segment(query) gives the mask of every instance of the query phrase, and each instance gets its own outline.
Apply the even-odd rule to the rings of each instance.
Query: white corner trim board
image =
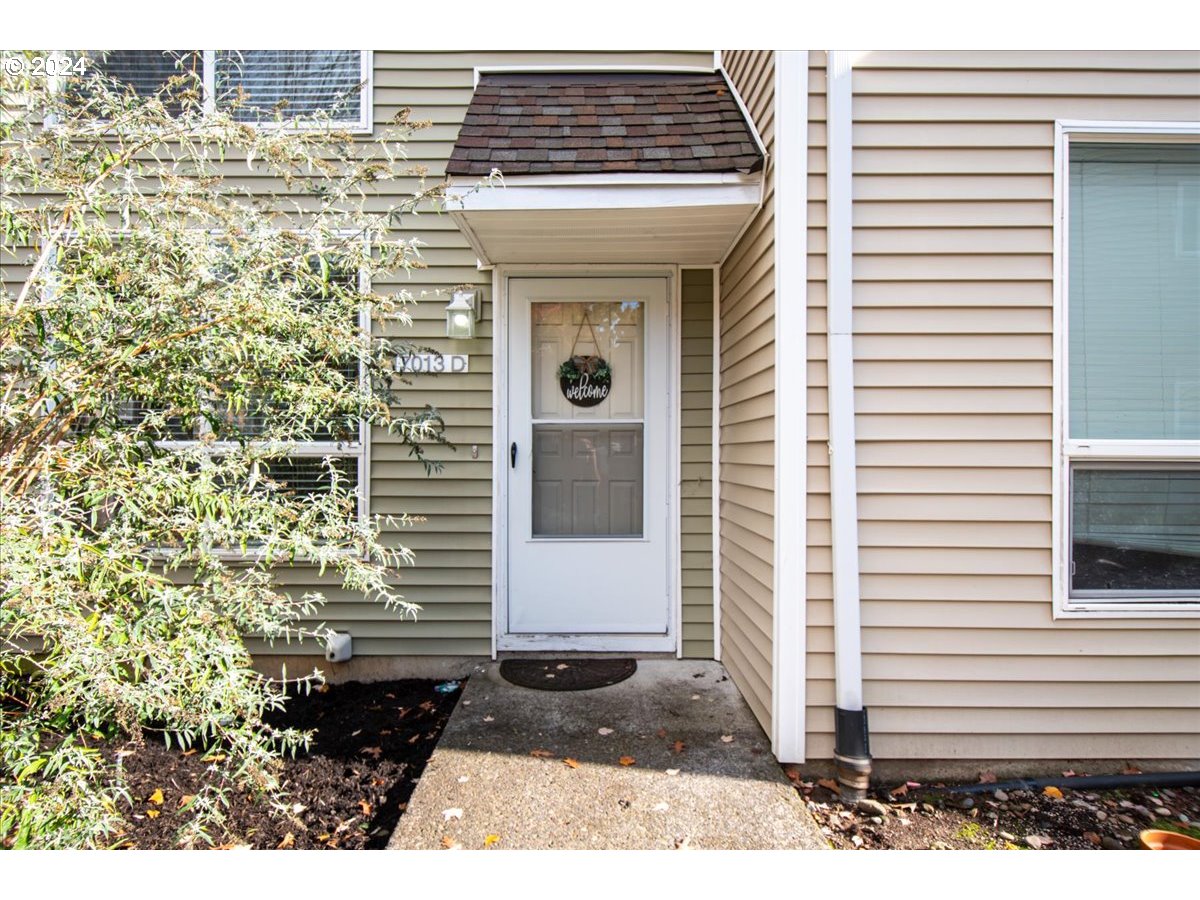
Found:
[[[775,54],[775,209],[774,214],[775,330],[774,571],[772,723],[773,752],[782,763],[805,761],[806,664],[806,631],[807,403],[807,203],[808,51],[780,51]]]

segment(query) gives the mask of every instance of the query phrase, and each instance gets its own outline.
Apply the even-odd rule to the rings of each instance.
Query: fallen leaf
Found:
[[[360,750],[360,755],[368,755],[377,760],[379,759],[382,753],[381,747],[376,746],[374,747],[365,747]]]
[[[540,748],[531,751],[530,755],[537,758],[550,758],[555,755],[552,751]]]
[[[990,771],[979,772],[979,783],[984,784],[997,783],[997,775]]]
[[[203,757],[203,761],[213,763],[219,763],[225,761],[227,757],[225,754],[215,754],[215,755]]]
[[[156,789],[147,799],[147,801],[161,806],[165,798],[161,789]]]
[[[675,776],[679,774],[680,770],[678,769],[671,768],[664,770],[668,776]]]
[[[621,756],[619,759],[619,764],[623,766],[631,766],[636,763],[636,759],[631,756]]]
[[[372,804],[365,799],[360,799],[359,804],[364,816],[371,816]]]
[[[151,818],[157,818],[160,814],[159,810],[150,809],[146,810],[146,815]]]
[[[1072,770],[1068,770],[1061,773],[1063,777],[1075,777],[1076,773]]]
[[[614,729],[606,727],[602,727],[598,729],[598,735],[605,736],[610,735],[614,733]]]
[[[185,795],[181,797],[178,806],[182,808],[188,805],[195,799],[196,795]]]
[[[1100,846],[1102,842],[1102,838],[1098,833],[1092,832],[1084,832],[1082,836],[1090,842],[1094,846]]]
[[[730,735],[722,735],[720,739],[724,743],[731,743],[734,741],[734,737],[731,733]]]
[[[421,735],[419,734],[414,734],[408,739],[407,743],[411,745],[416,743],[420,739]]]
[[[306,810],[307,810],[307,806],[303,804],[299,803],[294,803],[291,809],[293,815],[298,815]]]
[[[890,790],[889,793],[895,797],[907,795],[909,789],[907,784],[903,784]]]
[[[656,736],[661,739],[665,739],[668,733],[665,728],[661,728],[656,732]]]
[[[293,847],[295,842],[295,837],[292,832],[288,832],[284,838],[279,843],[275,849],[289,849]]]
[[[198,752],[195,748],[186,750],[182,754],[182,756],[187,757],[194,755]]]
[[[442,849],[453,850],[457,850],[462,849],[462,845],[449,836],[443,836],[441,843]]]
[[[1063,799],[1063,793],[1059,788],[1052,786],[1046,786],[1043,791],[1044,794],[1055,799]]]
[[[490,848],[500,842],[500,836],[496,834],[488,834],[484,840],[484,848]]]
[[[680,740],[676,740],[673,745],[674,752],[678,754],[684,752],[686,745],[684,741]]]
[[[420,709],[427,711],[432,711],[435,707],[435,702],[427,700],[418,705]]]
[[[788,764],[783,766],[783,770],[786,777],[794,784],[799,784],[801,780],[801,774],[799,768],[793,764]]]
[[[330,689],[330,685],[327,683],[323,683],[315,688],[316,692],[323,694],[328,692]]]
[[[580,763],[576,760],[568,757],[563,759],[563,762],[569,767],[573,769],[579,768]]]
[[[831,779],[819,779],[817,783],[820,786],[832,792],[840,795],[840,787],[836,782]]]
[[[453,819],[461,820],[464,811],[460,808],[451,808],[442,811],[444,821],[449,821]]]
[[[1128,765],[1122,770],[1121,774],[1126,775],[1138,775],[1142,774],[1141,770],[1133,765]]]

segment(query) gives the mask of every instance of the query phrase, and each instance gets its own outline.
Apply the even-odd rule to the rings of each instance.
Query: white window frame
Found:
[[[360,106],[358,119],[330,119],[327,125],[356,134],[373,134],[373,91],[374,87],[373,72],[373,50],[359,50],[360,60]],[[217,50],[201,50],[203,90],[203,110],[210,115],[216,111],[215,64]],[[292,132],[308,132],[324,130],[324,125],[299,126],[288,123],[273,122],[249,122],[243,123],[259,129]],[[51,126],[55,123],[48,119],[46,125]],[[56,87],[62,80],[56,80]]]
[[[1072,504],[1071,483],[1072,463],[1112,463],[1114,468],[1151,468],[1157,463],[1180,462],[1200,465],[1200,440],[1149,440],[1071,439],[1068,434],[1069,412],[1069,346],[1067,301],[1069,297],[1069,151],[1071,142],[1200,143],[1200,122],[1059,120],[1055,121],[1053,317],[1054,340],[1053,380],[1052,541],[1054,562],[1052,572],[1053,615],[1057,618],[1200,618],[1200,590],[1193,596],[1168,597],[1124,595],[1107,598],[1071,598],[1070,593],[1072,553]]]

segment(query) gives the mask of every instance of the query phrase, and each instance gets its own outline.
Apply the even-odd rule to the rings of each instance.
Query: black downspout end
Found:
[[[835,707],[835,755],[836,777],[841,789],[841,798],[847,802],[854,802],[864,798],[869,785],[871,770],[871,759],[869,745],[869,730],[867,708],[859,710],[847,710]]]

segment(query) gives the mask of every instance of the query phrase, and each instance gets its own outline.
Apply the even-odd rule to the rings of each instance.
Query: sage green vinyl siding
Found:
[[[408,407],[430,404],[441,410],[453,448],[430,446],[428,455],[445,467],[430,477],[396,440],[377,428],[371,436],[368,461],[371,514],[418,516],[411,526],[387,530],[387,539],[412,548],[416,562],[398,572],[396,582],[404,597],[422,608],[415,620],[405,619],[342,589],[338,581],[302,566],[279,569],[279,581],[293,591],[320,590],[329,599],[320,620],[353,636],[355,655],[488,655],[491,651],[492,511],[492,337],[491,272],[478,271],[476,256],[448,215],[427,211],[403,218],[395,235],[419,238],[425,267],[375,283],[374,289],[391,293],[407,288],[417,299],[411,328],[390,322],[384,333],[410,339],[441,352],[470,354],[469,374],[414,377],[401,396]],[[426,168],[428,186],[440,181],[474,88],[475,66],[587,66],[710,67],[714,64],[712,51],[377,51],[373,52],[372,106],[376,137],[405,109],[411,109],[411,120],[431,122],[405,146],[410,164]],[[705,572],[712,542],[701,519],[710,505],[711,465],[699,444],[706,440],[711,398],[699,385],[711,383],[700,357],[711,354],[711,335],[703,337],[701,319],[711,322],[711,293],[686,305],[689,327],[696,331],[685,339],[685,388],[690,406],[685,430],[684,473],[694,484],[684,491],[684,638],[687,655],[711,656],[711,595],[705,600]],[[445,297],[432,293],[465,284],[483,286],[486,300],[474,340],[454,341],[445,338]],[[261,194],[284,186],[247,170],[245,160],[229,159],[222,164],[234,185]],[[366,207],[381,211],[419,187],[418,178],[406,176],[382,183]],[[27,259],[0,259],[6,286],[20,282],[28,270]],[[320,652],[314,645],[281,644],[271,648],[251,640],[252,649],[261,653]],[[699,285],[706,272],[687,276],[694,297],[704,294]]]
[[[385,286],[415,292],[472,283],[485,287],[485,307],[473,341],[455,341],[445,338],[445,297],[429,297],[415,306],[413,329],[391,328],[441,352],[470,354],[469,374],[415,377],[403,397],[411,405],[433,404],[445,415],[447,436],[457,449],[431,447],[430,456],[444,463],[443,472],[428,477],[395,441],[377,431],[370,442],[372,513],[407,513],[425,518],[395,536],[415,552],[415,565],[402,571],[399,584],[406,598],[422,607],[415,621],[403,621],[372,605],[336,603],[327,610],[331,624],[354,634],[356,654],[490,654],[491,646],[492,419],[492,304],[490,272],[477,271],[475,254],[447,215],[421,215],[401,224],[400,233],[420,237],[427,268]],[[472,93],[474,67],[596,65],[712,66],[711,51],[583,52],[375,51],[373,98],[377,131],[407,106],[413,119],[432,122],[408,147],[410,162],[426,167],[431,181],[441,178]],[[698,619],[685,617],[696,635],[704,632]]]
[[[768,51],[732,51],[722,55],[726,67],[768,150],[764,204],[722,265],[720,272],[720,476],[722,661],[766,732],[771,732],[774,550],[774,388],[775,384],[773,158],[774,53]]]
[[[682,647],[684,657],[712,659],[713,651],[712,463],[713,271],[708,269],[683,269],[681,277],[682,314],[681,369],[681,547]]]

